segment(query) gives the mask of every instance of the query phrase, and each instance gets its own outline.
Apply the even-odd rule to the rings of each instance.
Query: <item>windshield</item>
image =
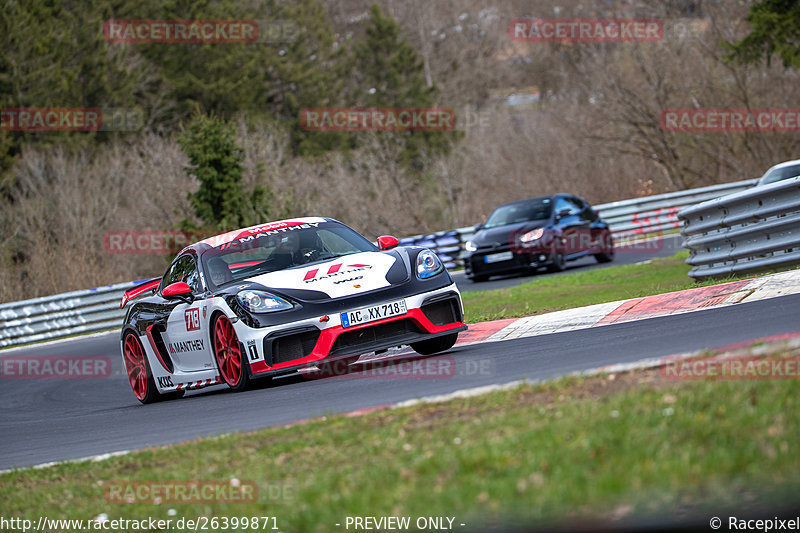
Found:
[[[759,185],[764,185],[788,179],[800,175],[800,164],[774,169],[761,178]]]
[[[483,228],[490,228],[530,221],[541,220],[546,220],[551,216],[552,206],[551,198],[539,198],[523,202],[519,202],[503,206],[494,211],[490,216]]]
[[[212,290],[228,283],[263,274],[335,258],[344,255],[378,250],[373,244],[361,235],[346,226],[332,223],[321,223],[316,227],[293,229],[262,236],[245,242],[237,242],[205,251],[201,256],[207,283]]]

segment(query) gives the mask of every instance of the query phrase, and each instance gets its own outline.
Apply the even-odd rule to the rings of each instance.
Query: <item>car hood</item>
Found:
[[[471,240],[474,245],[478,247],[495,246],[499,247],[511,244],[511,235],[546,226],[547,220],[540,220],[538,221],[530,221],[514,224],[490,228],[486,228],[479,230]]]
[[[324,293],[329,298],[345,297],[390,286],[389,272],[397,263],[403,272],[402,279],[407,279],[407,270],[403,265],[399,256],[391,252],[364,252],[344,256],[331,260],[254,276],[248,280],[267,287],[292,291],[300,290]]]

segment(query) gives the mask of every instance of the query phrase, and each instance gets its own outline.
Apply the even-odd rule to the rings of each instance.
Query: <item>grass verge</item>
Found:
[[[381,411],[358,417],[336,416],[304,424],[209,439],[144,451],[95,463],[65,464],[39,470],[18,471],[0,475],[0,498],[3,516],[27,517],[35,522],[39,516],[90,519],[102,513],[113,519],[274,516],[281,531],[343,531],[346,516],[455,516],[455,529],[479,531],[492,523],[560,521],[591,517],[610,521],[655,513],[696,513],[725,506],[741,510],[762,503],[773,503],[800,490],[800,416],[800,386],[797,380],[671,381],[659,369],[585,378],[566,378],[448,402]],[[257,503],[111,504],[104,498],[104,487],[112,481],[225,480],[257,481],[261,491]],[[768,351],[762,343],[756,350],[769,357],[800,356],[800,351],[785,342]]]
[[[698,283],[688,277],[689,265],[684,264],[689,252],[683,250],[672,257],[656,259],[645,264],[623,265],[553,276],[545,276],[523,284],[508,288],[483,291],[462,292],[466,321],[471,323],[508,318],[521,317],[572,308],[728,282],[753,276],[725,278]]]

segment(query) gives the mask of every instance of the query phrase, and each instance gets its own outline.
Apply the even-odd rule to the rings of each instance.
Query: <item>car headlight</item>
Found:
[[[465,250],[469,252],[473,252],[477,250],[477,246],[471,241],[467,241],[465,244]]]
[[[293,307],[291,303],[280,297],[265,291],[253,290],[242,290],[236,296],[238,301],[247,311],[255,313],[265,313],[290,309]]]
[[[524,244],[530,243],[540,239],[544,233],[544,228],[539,228],[528,232],[520,236],[519,241]]]
[[[442,263],[435,253],[430,250],[422,250],[417,257],[417,274],[420,279],[426,279],[436,275],[443,271],[444,268]]]

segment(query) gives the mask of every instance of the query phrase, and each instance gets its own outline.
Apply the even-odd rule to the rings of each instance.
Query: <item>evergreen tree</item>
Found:
[[[339,66],[341,54],[334,45],[334,33],[327,13],[318,0],[297,0],[293,2],[263,1],[254,8],[232,0],[176,0],[169,2],[158,0],[144,0],[135,4],[123,2],[114,13],[119,19],[194,20],[218,20],[222,19],[253,20],[259,22],[260,40],[254,43],[223,43],[137,44],[135,49],[155,67],[161,80],[160,88],[174,104],[171,112],[160,118],[168,130],[189,117],[194,108],[228,118],[242,115],[250,124],[266,121],[278,121],[290,132],[292,150],[299,154],[314,153],[340,148],[347,139],[342,135],[328,135],[301,130],[299,118],[301,108],[336,105],[340,97],[341,89]]]
[[[359,81],[362,94],[360,99],[366,106],[405,107],[423,107],[432,105],[438,92],[435,86],[428,87],[425,83],[423,63],[417,52],[401,34],[401,27],[392,17],[383,15],[378,4],[373,4],[370,9],[370,18],[365,27],[366,37],[364,41],[354,45],[356,77]]]
[[[200,184],[199,191],[187,194],[197,216],[205,225],[204,229],[224,231],[251,225],[270,220],[274,196],[268,187],[257,186],[249,195],[244,190],[242,185],[244,152],[235,142],[233,126],[214,116],[197,115],[186,130],[178,138],[179,144],[188,157],[191,164],[184,168],[188,175],[198,180]],[[195,229],[185,220],[182,225],[184,229]]]
[[[764,59],[770,64],[772,56],[776,55],[782,60],[784,67],[800,68],[800,3],[796,0],[763,0],[750,7],[749,14],[746,19],[752,26],[751,33],[741,40],[735,43],[725,43],[730,52],[729,57],[742,63],[755,63]]]
[[[355,44],[352,62],[355,95],[354,100],[362,107],[430,107],[434,105],[439,92],[435,85],[429,86],[425,83],[423,62],[414,47],[402,36],[400,26],[392,17],[383,15],[378,4],[373,4],[370,9],[370,17],[365,27],[366,35],[364,41]],[[414,131],[397,134],[385,134],[389,142],[396,142],[398,134],[405,144],[404,157],[412,169],[421,170],[421,157],[428,151],[443,151],[449,147],[450,133]]]
[[[135,106],[138,80],[143,77],[141,68],[132,64],[129,50],[122,48],[110,49],[103,36],[102,23],[111,14],[105,3],[97,1],[70,3],[46,0],[23,2],[6,2],[0,15],[0,108],[38,107],[89,107],[93,108],[130,107]],[[110,134],[102,132],[83,133],[67,132],[53,132],[39,133],[0,131],[0,174],[13,163],[13,159],[25,143],[58,143],[70,147],[90,146],[97,140],[105,140]]]
[[[426,107],[434,104],[438,91],[424,83],[422,62],[413,47],[403,38],[399,24],[373,5],[365,39],[350,49],[338,44],[328,12],[319,0],[240,2],[233,0],[90,0],[64,3],[53,0],[33,0],[9,3],[0,13],[0,108],[45,107],[139,108],[149,129],[166,134],[176,131],[195,109],[223,118],[244,117],[249,124],[275,122],[289,134],[292,153],[312,156],[332,150],[347,150],[356,144],[358,137],[344,133],[304,131],[300,124],[301,110],[308,107],[357,106],[397,106]],[[106,41],[102,25],[112,19],[167,20],[256,20],[268,36],[256,43],[151,43],[129,44]],[[56,143],[71,147],[91,147],[116,134],[103,132],[83,133],[39,133],[0,131],[0,176],[5,172],[25,143]],[[425,132],[383,135],[387,142],[401,142],[411,163],[429,149],[446,148],[445,134]],[[0,177],[0,192],[13,185]]]

